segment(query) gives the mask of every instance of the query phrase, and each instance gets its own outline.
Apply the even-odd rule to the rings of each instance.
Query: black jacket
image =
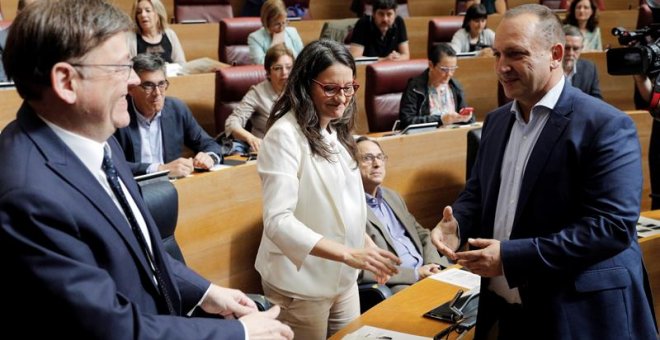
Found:
[[[441,122],[441,117],[437,115],[430,115],[428,95],[427,88],[429,80],[429,70],[427,69],[420,75],[409,80],[405,91],[402,96],[399,112],[401,126],[398,128],[403,129],[409,125],[414,124],[433,122]],[[467,106],[464,93],[461,85],[456,79],[450,79],[449,86],[453,94],[457,112],[462,108]],[[474,122],[474,115],[472,119],[469,123]]]

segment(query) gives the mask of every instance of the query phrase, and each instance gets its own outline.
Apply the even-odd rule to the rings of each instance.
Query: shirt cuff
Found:
[[[211,286],[210,284],[209,286],[201,298],[195,306],[186,314],[188,317],[192,316],[192,315],[196,308],[200,306],[207,296],[210,290]]]
[[[146,170],[146,173],[153,173],[158,171],[158,167],[162,164],[158,163],[151,163]]]
[[[207,152],[207,153],[213,160],[215,165],[221,164],[222,160],[222,158],[215,153],[213,152]]]
[[[245,336],[245,340],[249,340],[249,335],[247,329],[247,328],[243,322],[239,319],[238,321],[240,322],[243,328]]]

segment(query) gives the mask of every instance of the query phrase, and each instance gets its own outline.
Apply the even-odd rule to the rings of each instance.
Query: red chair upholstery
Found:
[[[249,34],[263,27],[259,17],[240,17],[238,18],[228,18],[220,21],[220,29],[218,51],[219,61],[232,65],[244,65],[253,64],[247,43],[247,39]]]
[[[266,73],[263,65],[244,65],[242,66],[237,66],[221,68],[216,72],[215,107],[214,105],[216,133],[224,132],[225,121],[247,92],[251,86],[256,84],[266,79]]]
[[[540,5],[544,5],[553,10],[564,9],[566,8],[561,8],[561,5],[565,5],[566,3],[565,1],[561,0],[539,0]]]
[[[415,59],[406,61],[387,61],[370,64],[366,67],[365,102],[365,106],[368,124],[369,128],[369,132],[383,132],[392,130],[395,121],[399,119],[399,108],[402,95],[410,78],[417,76],[423,72],[428,66],[428,61],[425,59]]]
[[[429,21],[428,28],[428,34],[427,51],[429,51],[435,44],[443,42],[451,42],[453,36],[462,26],[464,16],[440,16]]]
[[[174,0],[174,13],[175,21],[178,23],[189,21],[196,21],[203,20],[207,22],[220,22],[221,19],[233,17],[233,11],[229,0]]]

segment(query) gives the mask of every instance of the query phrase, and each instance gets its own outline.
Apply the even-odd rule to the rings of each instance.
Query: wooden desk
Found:
[[[340,340],[346,335],[358,329],[363,326],[367,325],[420,336],[432,337],[436,334],[449,326],[449,324],[441,321],[429,319],[421,316],[426,312],[451,299],[459,288],[455,286],[432,279],[427,278],[403,290],[370,309],[330,338],[330,340]],[[469,332],[463,339],[473,339]],[[451,338],[457,336],[454,331]]]

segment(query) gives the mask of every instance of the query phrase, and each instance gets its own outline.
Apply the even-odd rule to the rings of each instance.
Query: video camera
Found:
[[[652,79],[660,70],[660,42],[658,39],[660,36],[660,24],[653,24],[634,31],[629,31],[621,27],[616,27],[612,29],[612,35],[617,36],[620,44],[627,47],[608,49],[606,56],[608,73],[612,75],[625,75],[644,74],[648,76]]]

